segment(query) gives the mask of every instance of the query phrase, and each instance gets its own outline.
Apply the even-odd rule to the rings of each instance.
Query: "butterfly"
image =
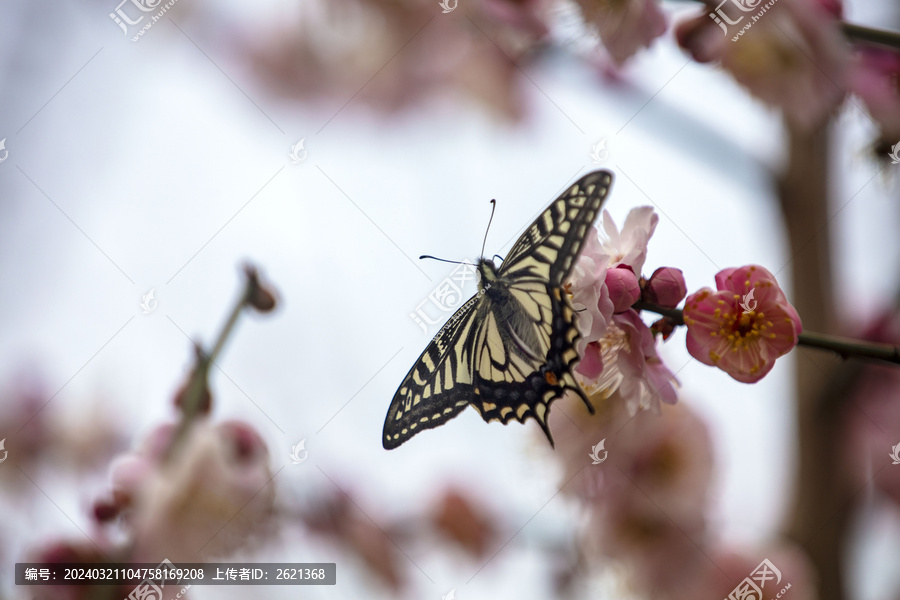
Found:
[[[519,238],[499,268],[489,258],[478,259],[479,291],[448,320],[407,373],[387,410],[382,439],[384,449],[395,449],[419,432],[442,425],[471,404],[486,422],[535,419],[553,447],[553,439],[547,425],[550,404],[570,389],[579,395],[591,413],[595,411],[571,372],[579,357],[574,347],[580,335],[575,323],[575,311],[563,286],[571,272],[598,213],[609,192],[614,177],[610,171],[600,170],[584,175],[552,202]]]

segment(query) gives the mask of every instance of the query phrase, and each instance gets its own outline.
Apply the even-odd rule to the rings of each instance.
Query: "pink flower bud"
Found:
[[[669,267],[662,267],[654,271],[643,291],[643,297],[646,301],[663,307],[670,308],[675,308],[685,296],[687,291],[684,276],[680,269]]]
[[[606,274],[605,283],[609,292],[609,296],[613,303],[614,307],[614,313],[620,313],[627,310],[640,298],[641,292],[637,277],[628,265],[623,264],[612,269],[608,269]]]

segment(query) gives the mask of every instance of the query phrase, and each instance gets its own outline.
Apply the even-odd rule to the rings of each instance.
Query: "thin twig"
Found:
[[[882,45],[894,48],[900,48],[900,33],[889,30],[885,30],[862,26],[845,22],[841,22],[841,28],[845,36],[854,41],[859,42]]]
[[[245,270],[246,280],[242,291],[219,335],[210,353],[205,353],[201,347],[197,346],[197,361],[189,380],[182,392],[180,408],[182,412],[182,417],[167,449],[164,460],[167,461],[176,455],[178,447],[184,442],[191,427],[202,410],[204,400],[209,392],[208,374],[211,366],[216,360],[233,330],[243,310],[251,304],[251,300],[259,293],[260,286],[255,269],[248,266]]]

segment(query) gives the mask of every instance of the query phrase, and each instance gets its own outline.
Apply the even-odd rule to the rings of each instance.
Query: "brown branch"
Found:
[[[812,353],[800,348],[796,359],[797,465],[793,484],[794,496],[784,534],[806,551],[818,579],[820,600],[844,600],[847,594],[844,563],[852,495],[845,470],[840,467],[844,464],[844,450],[837,441],[842,438],[839,402],[832,397],[842,391],[830,387],[830,376],[847,367],[833,357]],[[828,160],[831,147],[831,129],[829,119],[813,131],[805,132],[787,122],[788,163],[779,183],[778,192],[788,236],[794,305],[810,329],[827,332],[835,330],[834,317],[831,251]]]
[[[896,49],[900,47],[900,33],[894,31],[878,29],[853,24],[841,21],[841,28],[845,36],[849,38],[851,41],[865,43],[881,45]]]
[[[209,393],[208,373],[232,332],[242,312],[248,307],[263,312],[273,309],[275,301],[273,293],[260,284],[256,268],[247,265],[244,270],[246,280],[242,291],[219,335],[211,351],[207,353],[200,347],[196,346],[196,362],[189,379],[180,396],[181,419],[164,456],[164,461],[171,460],[176,454],[198,416],[204,411],[204,404],[208,401]]]

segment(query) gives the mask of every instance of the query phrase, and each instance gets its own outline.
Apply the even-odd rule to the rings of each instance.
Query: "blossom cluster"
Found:
[[[632,412],[638,409],[676,401],[675,377],[663,363],[656,351],[654,335],[632,306],[644,294],[665,305],[673,307],[684,298],[686,287],[681,270],[668,268],[658,269],[642,288],[639,277],[646,258],[648,242],[658,224],[658,217],[650,207],[640,207],[630,212],[620,232],[608,212],[604,211],[601,223],[606,238],[601,242],[598,232],[590,233],[568,284],[568,289],[578,315],[578,325],[581,335],[576,348],[582,358],[576,369],[576,378],[591,396],[609,397],[616,392],[626,400]]]
[[[658,217],[649,206],[631,210],[620,232],[607,211],[602,216],[603,241],[596,230],[589,235],[566,287],[578,314],[577,323],[581,335],[576,348],[582,358],[575,370],[577,378],[589,395],[600,401],[615,395],[625,401],[631,413],[650,407],[659,409],[661,403],[674,404],[677,400],[675,375],[662,361],[656,348],[657,336],[667,338],[676,323],[666,316],[649,327],[642,319],[638,308],[675,309],[685,297],[687,288],[682,271],[672,267],[659,267],[648,279],[640,276],[646,259],[648,243],[658,223]],[[769,271],[757,264],[726,269],[716,275],[717,291],[704,288],[686,297],[682,318],[687,328],[687,348],[691,356],[705,364],[718,367],[740,382],[754,383],[771,371],[775,360],[797,346],[802,327],[799,316]]]

